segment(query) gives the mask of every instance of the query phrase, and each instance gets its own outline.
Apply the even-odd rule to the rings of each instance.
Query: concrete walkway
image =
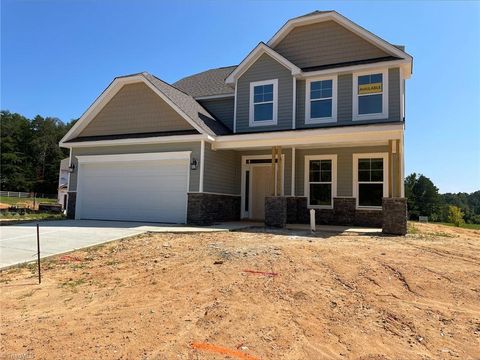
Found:
[[[209,227],[195,227],[179,225],[148,223],[113,221],[79,220],[60,220],[58,221],[48,221],[40,222],[40,234],[41,254],[42,258],[108,242],[148,232],[167,232],[182,233],[205,232],[218,232],[236,230],[252,226],[252,224],[239,222],[216,225]],[[15,225],[0,226],[0,269],[6,267],[36,260],[37,249],[36,240],[36,222]]]

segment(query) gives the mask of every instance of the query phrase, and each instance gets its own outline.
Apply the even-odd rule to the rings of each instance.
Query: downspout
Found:
[[[200,175],[199,184],[199,192],[201,193],[203,192],[204,184],[204,169],[205,149],[205,140],[201,140],[200,159],[200,172],[199,177]]]
[[[237,96],[238,80],[235,80],[235,89],[234,106],[234,110],[233,127],[233,133],[236,133],[236,127],[237,109]]]
[[[293,92],[292,111],[292,129],[296,129],[296,77],[293,77]]]

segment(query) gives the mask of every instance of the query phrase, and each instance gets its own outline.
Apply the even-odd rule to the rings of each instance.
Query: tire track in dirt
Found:
[[[419,250],[426,252],[439,256],[463,261],[477,265],[480,265],[480,259],[466,255],[458,254],[446,250],[434,249],[425,246],[421,246],[414,244],[410,242],[405,242],[403,243],[409,245]]]

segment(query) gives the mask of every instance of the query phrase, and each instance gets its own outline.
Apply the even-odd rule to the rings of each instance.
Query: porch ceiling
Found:
[[[242,134],[218,137],[212,144],[213,149],[219,150],[224,149],[240,149],[244,150],[253,149],[269,149],[274,146],[293,147],[301,148],[314,146],[319,147],[328,147],[370,145],[387,145],[389,140],[399,140],[403,138],[403,124],[383,124],[381,125],[363,125],[337,128],[317,129],[312,129],[288,131],[253,134]]]

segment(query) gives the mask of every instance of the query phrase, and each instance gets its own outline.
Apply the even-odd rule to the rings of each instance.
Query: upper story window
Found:
[[[337,121],[337,93],[336,88],[337,84],[336,77],[331,77],[329,78],[324,78],[308,79],[306,82],[306,95],[305,124],[311,124],[333,122]]]
[[[250,83],[250,103],[249,122],[250,126],[254,126],[277,125],[278,93],[278,79],[272,79],[274,80],[259,81]]]
[[[371,72],[354,74],[353,93],[353,120],[363,120],[388,118],[388,75],[387,71],[373,71]]]

